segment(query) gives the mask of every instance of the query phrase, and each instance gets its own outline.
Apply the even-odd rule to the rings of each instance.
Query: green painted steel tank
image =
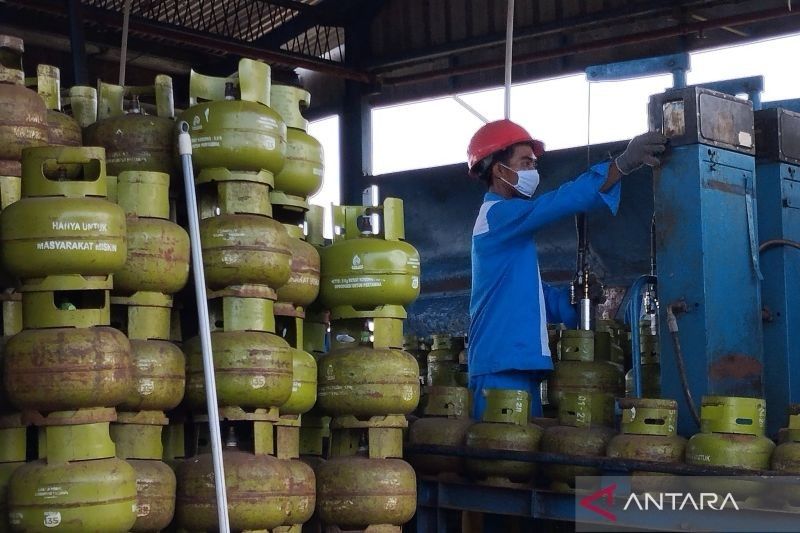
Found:
[[[124,267],[127,253],[125,215],[120,207],[104,199],[107,191],[103,148],[57,147],[26,148],[23,155],[22,174],[22,199],[7,207],[0,215],[0,235],[3,263],[10,272],[22,278],[37,278],[61,274],[81,274],[87,276],[107,275]]]
[[[280,413],[288,415],[300,415],[309,411],[315,405],[317,398],[317,364],[315,358],[310,354],[304,351],[296,349],[292,349],[292,370],[293,374],[292,385],[292,391],[289,398],[280,408]]]
[[[320,256],[315,247],[305,241],[302,227],[290,224],[285,224],[288,236],[288,246],[291,256],[291,273],[287,282],[277,290],[278,301],[292,303],[298,306],[305,307],[315,301],[319,293],[320,273]]]
[[[156,532],[165,529],[172,521],[175,510],[176,478],[172,469],[165,463],[159,460],[151,460],[129,459],[128,463],[132,466],[136,474],[137,493],[136,520],[131,532]]]
[[[321,521],[326,524],[339,526],[342,530],[363,529],[370,525],[392,525],[399,526],[409,521],[414,515],[416,508],[416,478],[413,468],[407,463],[399,459],[372,459],[354,456],[329,459],[317,467],[317,508]]]
[[[772,454],[775,448],[774,442],[765,436],[766,403],[763,399],[738,397],[703,396],[701,408],[701,432],[694,435],[689,439],[686,449],[686,464],[705,466],[721,466],[757,470],[769,469]],[[718,484],[707,488],[719,491],[731,492],[737,501],[759,495],[763,489],[762,485],[755,482],[741,481],[722,481]]]
[[[120,331],[107,327],[78,328],[64,327],[58,328],[24,330],[7,341],[4,357],[5,362],[4,383],[8,397],[12,403],[21,409],[30,409],[48,412],[89,407],[113,407],[125,401],[131,389],[133,381],[133,367],[129,340]]]
[[[800,404],[790,404],[788,408],[788,424],[783,433],[783,439],[775,449],[771,457],[771,469],[783,473],[795,475],[800,475]],[[777,499],[792,507],[800,507],[800,489],[794,486],[781,485],[776,494]]]
[[[223,214],[200,220],[200,231],[207,286],[212,289],[220,289],[228,286],[247,284],[261,284],[276,288],[283,286],[290,279],[292,259],[288,234],[283,226],[278,222],[265,216],[238,214]]]
[[[686,444],[686,439],[677,434],[677,401],[671,400],[626,398],[618,401],[622,411],[621,434],[612,438],[607,447],[606,456],[614,458],[632,459],[670,463],[683,463]],[[657,473],[633,472],[632,487],[633,491],[650,490],[658,490],[663,476]]]
[[[465,444],[468,448],[531,452],[537,450],[543,434],[542,428],[528,422],[530,410],[530,395],[525,391],[486,389],[484,393],[486,398],[486,406],[481,422],[476,423],[469,428],[465,437]],[[531,480],[536,471],[536,463],[501,460],[488,460],[467,458],[465,462],[466,471],[471,476],[478,479],[507,479],[513,482],[525,483]]]
[[[83,412],[52,413],[49,417],[49,423],[67,425],[50,425],[45,428],[41,453],[45,458],[30,462],[15,470],[8,489],[8,517],[13,531],[44,532],[54,529],[72,533],[108,533],[129,531],[136,519],[136,474],[127,462],[114,457],[115,446],[109,437],[108,422],[98,422],[99,419],[111,420],[114,416],[113,409],[96,409]]]
[[[169,341],[155,340],[141,340],[135,339],[130,341],[133,366],[133,374],[132,385],[126,399],[119,407],[123,410],[138,411],[167,411],[177,407],[183,398],[185,386],[185,356],[179,347]]]
[[[459,354],[463,347],[463,343],[446,334],[433,334],[431,348],[427,355],[427,384],[430,386],[458,386],[458,374],[460,371]]]
[[[623,395],[624,389],[624,379],[622,367],[612,362],[596,360],[594,352],[594,332],[578,330],[564,330],[561,335],[559,352],[560,360],[554,364],[554,370],[548,379],[548,398],[550,403],[557,407],[564,394],[568,392],[578,392],[584,394],[606,394],[612,398]]]
[[[306,198],[316,193],[321,188],[324,172],[324,161],[323,148],[319,141],[308,133],[308,122],[302,114],[310,104],[310,93],[302,88],[289,85],[272,84],[270,105],[280,115],[287,126],[287,146],[286,161],[280,172],[275,175],[275,189],[288,195]]]
[[[124,461],[114,458],[78,461],[55,465],[48,465],[45,460],[33,461],[17,469],[12,477],[9,489],[9,517],[13,531],[45,532],[57,527],[62,531],[76,533],[95,532],[99,533],[128,532],[135,522],[136,474],[132,467]]]
[[[360,417],[382,416],[388,414],[410,414],[418,406],[420,391],[417,363],[411,355],[401,350],[393,349],[379,349],[357,345],[352,347],[336,349],[318,358],[318,405],[323,412],[332,416],[353,415]]]
[[[114,291],[121,294],[145,291],[172,294],[182,289],[188,280],[189,268],[189,237],[185,230],[169,220],[169,175],[155,172],[135,172],[123,171],[118,176],[118,202],[125,212],[127,219],[127,258],[124,268],[114,274]]]
[[[232,170],[255,171],[266,170],[276,175],[284,166],[287,148],[287,137],[286,126],[279,114],[270,108],[270,67],[264,63],[248,59],[240,59],[237,78],[219,78],[204,76],[192,71],[190,78],[190,107],[180,117],[189,123],[192,142],[194,168],[199,171],[208,168],[223,167]]]
[[[80,146],[82,142],[82,136],[81,127],[75,119],[62,112],[61,97],[60,70],[55,66],[39,64],[37,68],[36,88],[37,92],[43,99],[47,108],[48,136],[48,146]]]
[[[84,144],[88,146],[101,146],[105,148],[107,159],[107,170],[110,175],[118,175],[125,171],[141,171],[173,174],[176,170],[176,163],[174,155],[175,135],[174,107],[171,77],[164,75],[157,75],[153,86],[126,87],[100,82],[99,87],[99,121],[84,130]],[[140,96],[150,96],[154,96],[157,111],[155,115],[146,114],[139,101]],[[131,103],[127,112],[123,109],[126,96]]]
[[[642,395],[647,398],[657,398],[661,397],[660,344],[658,335],[654,334],[651,330],[649,321],[642,321],[640,328],[641,378]],[[633,373],[630,369],[625,376],[625,392],[626,396],[632,396],[633,390]]]
[[[469,390],[463,387],[427,387],[426,403],[423,412],[423,417],[413,422],[408,429],[408,444],[413,445],[430,445],[463,446],[468,429],[476,422],[469,418]],[[459,474],[463,472],[463,458],[422,454],[408,454],[407,459],[417,472],[421,474],[436,475],[447,472]]]
[[[410,244],[400,241],[388,241],[380,239],[362,238],[335,242],[329,246],[321,249],[320,253],[322,266],[320,288],[320,298],[323,305],[329,308],[344,305],[351,305],[355,307],[375,307],[383,305],[407,305],[414,301],[419,294],[419,254]]]
[[[614,399],[605,395],[583,395],[579,393],[566,392],[558,406],[559,425],[549,427],[545,430],[540,443],[540,452],[569,454],[583,456],[604,456],[609,442],[615,435],[615,431],[606,425],[609,419],[613,419]],[[593,476],[599,474],[599,470],[592,467],[548,464],[543,467],[544,474],[551,484],[551,489],[559,491],[569,491],[575,487],[575,476]]]
[[[131,530],[133,532],[147,532],[160,531],[168,526],[173,518],[175,509],[176,477],[170,466],[163,462],[162,429],[168,422],[162,413],[157,411],[142,411],[135,413],[119,413],[117,423],[111,424],[110,433],[115,444],[117,457],[124,459],[132,466],[136,474],[137,499],[136,504],[136,521]]]
[[[298,459],[288,459],[283,461],[289,472],[288,481],[290,485],[286,515],[283,525],[290,526],[303,524],[312,518],[316,504],[316,478],[313,469],[306,463]]]
[[[43,100],[37,93],[24,86],[24,72],[22,66],[22,57],[24,46],[22,39],[0,34],[0,52],[5,58],[0,70],[0,160],[19,161],[25,148],[48,144],[48,130],[47,109]]]
[[[218,399],[220,406],[233,406],[257,408],[283,405],[291,396],[293,384],[293,350],[285,340],[273,334],[259,331],[213,331],[211,337],[214,356]],[[199,336],[185,342],[184,349],[187,359],[186,386],[186,402],[189,407],[204,409],[206,404],[202,356]]]
[[[272,529],[281,525],[286,521],[291,487],[291,472],[285,462],[269,455],[256,455],[233,449],[226,449],[223,453],[223,459],[230,525],[232,531]],[[177,499],[176,516],[179,526],[190,531],[217,531],[218,521],[212,458],[210,454],[203,454],[186,460],[179,466],[177,477]]]

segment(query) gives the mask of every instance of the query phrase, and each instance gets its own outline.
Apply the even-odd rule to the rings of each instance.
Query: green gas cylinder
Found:
[[[287,459],[282,461],[289,471],[289,476],[288,480],[290,484],[286,515],[283,526],[291,526],[303,524],[311,518],[314,512],[316,503],[316,478],[313,469],[306,463],[298,459]]]
[[[469,390],[463,387],[437,387],[427,387],[427,400],[423,412],[423,417],[410,424],[408,435],[409,445],[430,445],[463,446],[468,430],[475,422],[469,418]],[[463,459],[458,457],[414,454],[408,456],[408,461],[418,473],[436,475],[446,472],[463,473]]]
[[[289,398],[292,391],[292,367],[293,351],[286,341],[274,334],[257,331],[216,331],[211,334],[219,405],[257,408],[283,405]],[[206,404],[201,346],[199,338],[195,337],[186,342],[184,349],[187,357],[186,388],[186,402],[190,408],[204,408]]]
[[[614,397],[621,396],[624,390],[624,381],[622,367],[612,362],[595,359],[594,346],[594,332],[579,330],[564,330],[561,335],[559,350],[560,358],[554,365],[554,371],[548,379],[548,393],[549,403],[557,407],[564,394],[568,392],[574,392],[584,394],[601,394],[608,395],[613,401]]]
[[[0,215],[0,235],[3,263],[10,272],[24,279],[63,274],[80,274],[86,276],[104,276],[121,269],[125,263],[127,251],[125,217],[121,208],[105,199],[107,189],[103,148],[57,147],[27,148],[23,154],[22,175],[22,199],[7,207]]]
[[[257,455],[232,448],[223,451],[223,458],[230,524],[232,531],[272,529],[282,525],[287,518],[291,473],[285,462],[269,455]],[[176,519],[181,528],[192,531],[216,531],[218,527],[217,509],[212,458],[210,454],[203,454],[185,460],[179,467],[177,477],[177,496]]]
[[[47,108],[48,134],[48,146],[80,146],[82,142],[81,127],[75,119],[62,112],[61,97],[60,70],[54,66],[41,64],[37,66],[36,90],[45,102]]]
[[[614,436],[608,444],[606,453],[608,457],[672,463],[683,463],[686,440],[677,434],[677,402],[673,400],[645,399],[626,398],[619,400],[619,405],[622,410],[621,434]],[[655,490],[659,487],[660,475],[656,473],[633,472],[632,489],[635,491],[646,490]]]
[[[765,430],[766,405],[764,399],[738,397],[704,396],[702,400],[701,413],[701,431],[690,438],[686,448],[686,464],[709,466],[722,466],[758,470],[768,469],[775,445],[772,440],[764,436]],[[731,492],[736,500],[744,500],[751,496],[757,496],[762,490],[762,485],[756,482],[740,481],[723,481],[711,488],[721,491]]]
[[[790,404],[788,408],[788,424],[783,433],[783,439],[773,452],[771,459],[771,469],[781,472],[794,475],[800,475],[800,404]],[[792,507],[800,507],[800,490],[794,486],[788,486],[781,484],[779,490],[775,491],[776,499]]]
[[[317,398],[317,365],[316,361],[312,355],[304,351],[296,349],[292,349],[292,371],[293,369],[292,391],[290,397],[280,408],[280,413],[288,415],[300,415],[306,413],[315,405]]]
[[[283,168],[286,155],[286,126],[279,114],[270,108],[270,68],[267,64],[248,59],[240,59],[238,67],[238,77],[220,78],[201,75],[193,71],[190,76],[190,107],[180,117],[189,124],[192,141],[194,169],[201,171],[208,168],[226,168],[231,170],[256,171],[266,170],[275,175]]]
[[[660,345],[658,335],[652,331],[649,321],[642,321],[640,328],[641,375],[642,395],[647,398],[657,398],[661,396]],[[625,374],[625,392],[626,396],[632,396],[633,386],[633,374],[631,369]]]
[[[128,339],[118,330],[103,326],[87,328],[83,327],[58,327],[47,329],[25,329],[7,342],[4,356],[5,362],[4,382],[7,394],[12,403],[22,409],[31,409],[47,412],[92,407],[109,407],[118,405],[126,400],[131,389],[133,370]]]
[[[50,414],[47,423],[64,425],[47,425],[41,453],[45,458],[25,464],[17,469],[12,476],[8,492],[9,520],[14,531],[46,532],[53,528],[72,533],[105,533],[130,531],[136,519],[136,476],[132,467],[126,462],[115,457],[115,447],[109,436],[108,422],[97,421],[114,419],[113,409],[94,409]]]
[[[543,433],[540,427],[528,422],[530,407],[530,395],[524,391],[486,389],[484,393],[486,397],[486,407],[481,422],[472,425],[467,432],[464,442],[468,448],[489,449],[516,451],[536,451]],[[472,476],[481,479],[507,479],[513,482],[529,482],[537,469],[535,463],[500,460],[485,460],[468,458],[465,462],[466,471]]]
[[[0,54],[4,59],[0,69],[0,160],[11,161],[19,161],[24,148],[48,144],[48,132],[47,109],[43,100],[38,94],[24,86],[24,72],[22,66],[22,57],[24,46],[22,39],[6,35],[0,35]]]
[[[323,524],[338,526],[342,530],[364,529],[369,525],[390,525],[399,526],[409,521],[414,515],[416,508],[416,477],[413,468],[407,463],[399,459],[379,459],[354,456],[332,458],[318,465],[316,472],[317,482],[317,511]]]
[[[136,520],[131,532],[157,532],[167,527],[172,520],[175,509],[176,479],[174,472],[166,463],[162,462],[163,449],[161,437],[162,429],[168,422],[161,412],[143,411],[136,413],[120,413],[117,422],[111,425],[110,434],[115,443],[117,457],[124,459],[131,465],[136,473],[137,498],[136,507]]]
[[[140,171],[173,174],[176,168],[174,155],[175,135],[174,104],[171,77],[164,75],[157,75],[152,86],[122,86],[99,82],[98,121],[84,129],[84,144],[91,146],[102,146],[106,150],[108,174],[116,176],[125,171]],[[156,114],[146,114],[139,99],[151,97],[155,102]],[[124,110],[124,100],[129,101],[129,110]]]
[[[291,196],[299,197],[304,199],[316,193],[321,188],[324,171],[323,149],[319,141],[307,133],[308,129],[308,122],[302,114],[310,104],[310,93],[300,87],[288,85],[272,84],[271,89],[271,99],[270,104],[274,110],[278,112],[287,126],[287,147],[286,162],[282,170],[275,176],[276,190]]]
[[[289,302],[297,306],[305,307],[315,301],[319,293],[320,271],[320,257],[315,247],[306,242],[302,227],[290,224],[284,224],[288,237],[288,247],[291,254],[291,273],[288,281],[276,291],[279,302]]]
[[[328,309],[351,306],[357,309],[373,308],[388,305],[406,306],[419,296],[419,253],[405,240],[402,199],[386,198],[381,206],[334,206],[334,225],[338,228],[332,244],[320,250],[322,266],[320,289],[320,301]],[[376,216],[381,220],[380,229],[373,226]]]
[[[127,258],[124,268],[114,274],[114,291],[123,294],[144,291],[172,294],[183,288],[187,281],[189,270],[189,237],[185,230],[169,220],[169,175],[155,172],[123,171],[118,176],[118,202],[125,212],[127,219]]]
[[[431,348],[427,355],[427,384],[430,386],[458,386],[458,374],[460,371],[459,354],[463,347],[463,343],[446,334],[433,334]]]
[[[388,414],[409,414],[418,406],[420,392],[417,363],[411,355],[401,350],[384,348],[374,348],[353,343],[352,347],[338,348],[320,357],[318,364],[318,404],[323,412],[332,416],[353,415],[360,417],[382,416]]]
[[[222,214],[203,219],[200,226],[206,282],[210,289],[219,289],[229,286],[248,284],[264,284],[274,288],[282,287],[291,277],[291,255],[288,234],[281,224],[268,217],[248,214]]]
[[[608,442],[615,436],[614,430],[606,426],[609,420],[613,420],[614,398],[597,394],[585,395],[568,391],[563,396],[558,409],[559,425],[548,427],[544,432],[540,445],[541,452],[558,453],[585,456],[605,456]],[[543,469],[554,490],[566,491],[575,488],[575,476],[592,476],[600,474],[597,469],[590,467],[563,465],[546,465]]]
[[[136,411],[168,411],[178,406],[184,396],[185,380],[185,357],[181,349],[169,341],[134,339],[130,341],[133,364],[133,373],[132,386],[129,391],[126,400],[119,406],[121,410]]]

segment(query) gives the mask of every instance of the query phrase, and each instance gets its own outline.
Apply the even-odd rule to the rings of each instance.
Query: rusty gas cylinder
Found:
[[[528,422],[530,407],[530,395],[524,391],[485,389],[486,407],[481,422],[472,425],[467,432],[464,444],[469,448],[532,452],[537,450],[543,433],[540,427]],[[479,479],[507,479],[513,482],[525,483],[531,480],[536,470],[536,463],[502,460],[469,459],[465,461],[466,471],[472,476]]]
[[[677,402],[673,400],[645,399],[626,398],[619,400],[619,405],[622,410],[622,434],[614,436],[608,444],[606,453],[608,457],[672,463],[683,463],[686,440],[677,434]],[[666,482],[661,474],[645,472],[633,472],[632,490],[656,490]]]
[[[608,442],[615,436],[614,430],[604,425],[609,419],[613,419],[613,399],[604,395],[584,395],[568,391],[563,396],[558,409],[560,425],[549,427],[545,430],[540,445],[540,451],[545,452],[589,456],[604,456]],[[600,472],[596,468],[568,465],[553,465],[543,467],[544,473],[551,483],[552,489],[560,491],[568,491],[575,488],[575,476],[595,476]]]
[[[390,525],[399,526],[407,522],[413,517],[416,507],[416,478],[413,468],[407,463],[399,459],[373,459],[357,456],[333,458],[319,465],[316,471],[317,479],[317,510],[323,523],[337,526],[344,530],[365,528],[369,525]]]

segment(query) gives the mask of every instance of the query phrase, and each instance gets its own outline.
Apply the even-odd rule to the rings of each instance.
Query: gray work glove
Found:
[[[656,155],[664,152],[666,143],[668,139],[662,134],[658,132],[647,132],[633,138],[629,143],[626,149],[621,155],[616,158],[615,163],[620,172],[624,175],[631,173],[644,165],[653,166],[658,166],[660,162]]]

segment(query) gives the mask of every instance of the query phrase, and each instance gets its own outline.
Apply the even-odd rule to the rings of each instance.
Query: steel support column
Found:
[[[368,85],[357,81],[346,80],[344,101],[340,121],[340,164],[341,198],[345,205],[361,204],[361,190],[366,186],[364,177],[371,173],[372,164],[371,159],[371,118],[370,109],[367,99]],[[362,21],[346,26],[345,34],[346,63],[352,68],[358,68],[363,59],[363,51],[368,50],[368,25]]]
[[[71,49],[73,69],[73,85],[87,85],[89,80],[84,31],[83,14],[80,0],[66,0],[66,6],[68,13]]]

